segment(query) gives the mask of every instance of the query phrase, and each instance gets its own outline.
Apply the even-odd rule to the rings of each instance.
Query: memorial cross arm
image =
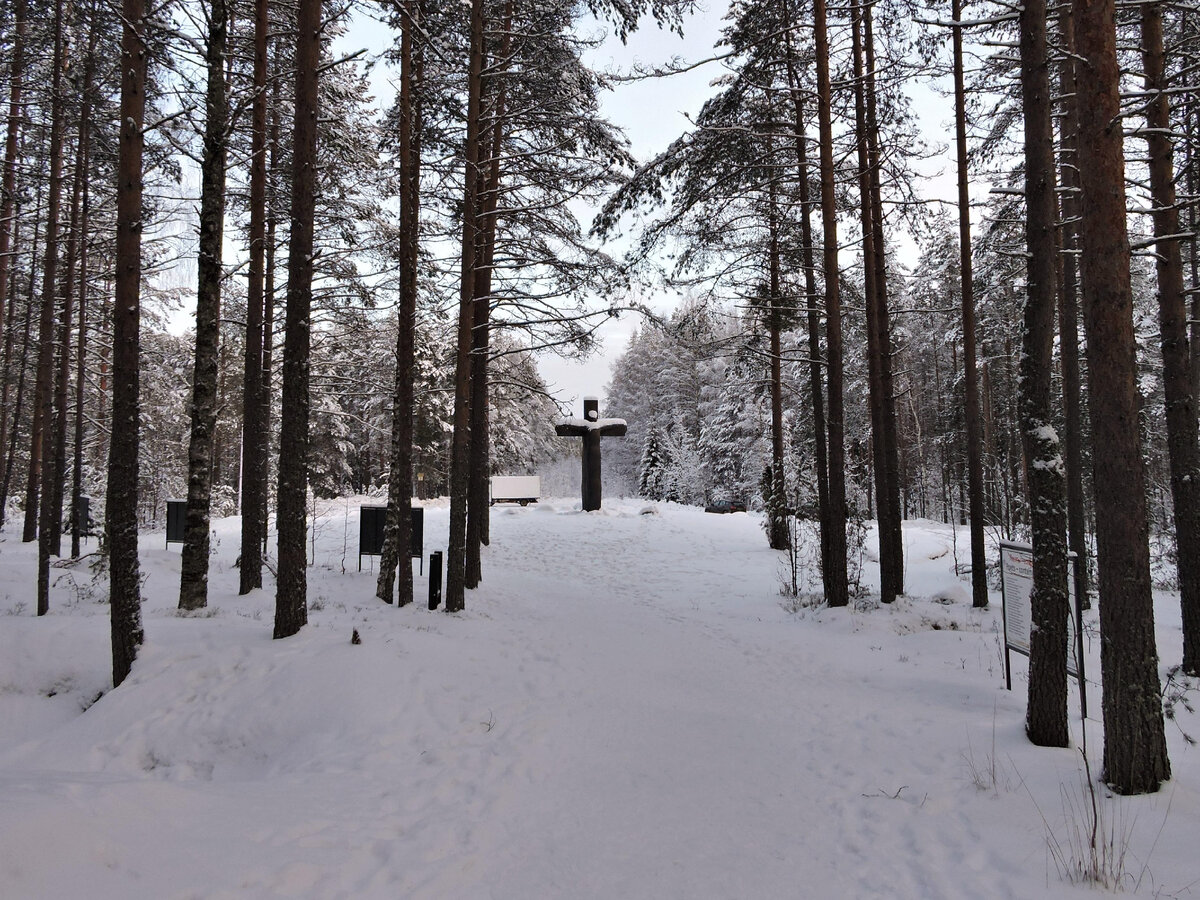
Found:
[[[570,436],[581,437],[591,432],[596,432],[601,436],[625,436],[627,432],[627,420],[616,418],[606,418],[589,421],[585,419],[567,417],[556,420],[555,431],[558,436]]]

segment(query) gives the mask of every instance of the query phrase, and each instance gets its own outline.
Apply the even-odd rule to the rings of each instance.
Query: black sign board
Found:
[[[363,556],[378,556],[382,554],[386,528],[387,506],[361,506],[360,511],[360,533],[359,568],[361,572],[361,560]],[[411,507],[411,516],[410,556],[418,558],[422,561],[422,575],[423,571],[423,507]]]
[[[410,552],[410,557],[415,557],[422,560],[422,570],[423,568],[423,508],[415,507],[411,509]]]
[[[166,544],[168,545],[173,542],[184,543],[186,523],[186,510],[187,504],[185,500],[166,500]]]
[[[359,553],[361,570],[361,556],[366,555],[380,555],[383,547],[385,534],[387,511],[387,506],[361,506],[360,511]]]

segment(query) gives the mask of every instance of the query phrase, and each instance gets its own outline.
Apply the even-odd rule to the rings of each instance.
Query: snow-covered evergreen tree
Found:
[[[736,498],[751,502],[757,493],[756,483],[763,464],[769,453],[767,438],[768,419],[764,401],[761,366],[747,355],[737,357],[726,370],[711,410],[704,418],[697,444],[712,488],[710,499]]]
[[[638,474],[638,495],[651,500],[664,500],[665,476],[671,461],[662,430],[656,424],[647,428]]]
[[[666,433],[669,461],[663,476],[663,500],[692,505],[702,505],[705,500],[708,484],[700,453],[697,448],[695,439],[690,431],[679,423]]]

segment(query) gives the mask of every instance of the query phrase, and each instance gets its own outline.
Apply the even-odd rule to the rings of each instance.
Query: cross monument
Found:
[[[582,507],[584,511],[592,511],[601,509],[602,492],[601,487],[601,459],[600,438],[604,436],[624,436],[627,432],[627,422],[623,419],[608,418],[602,419],[598,417],[598,400],[594,397],[584,397],[584,419],[561,418],[556,421],[555,429],[558,436],[582,437]]]

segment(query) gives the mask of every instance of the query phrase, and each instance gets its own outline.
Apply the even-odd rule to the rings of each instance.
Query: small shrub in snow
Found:
[[[859,597],[863,595],[864,591],[862,580],[864,572],[865,552],[867,529],[866,521],[861,512],[856,510],[851,512],[846,524],[847,570],[847,578],[850,597]]]
[[[1010,791],[1012,786],[1008,771],[998,759],[996,751],[996,710],[994,705],[993,712],[993,721],[990,752],[984,754],[981,758],[977,756],[969,735],[967,749],[962,755],[970,780],[977,790],[998,796],[1000,790]]]
[[[1179,720],[1180,709],[1193,715],[1195,711],[1190,695],[1200,689],[1200,679],[1192,678],[1182,673],[1182,666],[1176,665],[1168,669],[1166,678],[1162,691],[1163,712],[1165,718],[1176,725],[1185,741],[1190,745],[1194,745],[1198,742],[1183,727]]]
[[[1128,816],[1128,800],[1098,789],[1087,752],[1086,733],[1080,751],[1083,764],[1078,785],[1060,785],[1064,824],[1053,829],[1038,806],[1046,832],[1046,845],[1060,877],[1072,883],[1083,884],[1115,891],[1131,887],[1136,893],[1148,871],[1153,844],[1144,855],[1140,873],[1135,877],[1127,868],[1136,820]]]
[[[1046,824],[1047,846],[1061,878],[1073,883],[1089,884],[1111,890],[1126,888],[1130,876],[1125,867],[1132,834],[1133,821],[1126,818],[1127,806],[1111,795],[1099,796],[1087,762],[1082,785],[1059,787],[1065,822],[1064,826],[1056,831]]]
[[[824,603],[824,596],[817,594],[789,593],[785,585],[780,592],[783,597],[781,605],[784,610],[792,614],[796,614],[806,610],[817,608]]]

